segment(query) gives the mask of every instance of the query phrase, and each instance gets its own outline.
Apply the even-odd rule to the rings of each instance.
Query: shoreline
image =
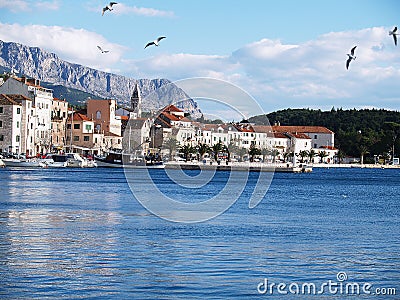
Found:
[[[199,170],[215,170],[228,171],[232,170],[239,171],[271,172],[279,172],[302,173],[312,172],[312,168],[323,168],[327,169],[332,168],[358,168],[381,169],[400,169],[400,165],[391,165],[369,164],[318,164],[300,164],[294,165],[290,163],[273,163],[275,164],[256,162],[231,162],[227,164],[225,163],[218,164],[214,162],[205,164],[200,162],[182,162],[173,161],[165,163],[165,168],[170,169]]]

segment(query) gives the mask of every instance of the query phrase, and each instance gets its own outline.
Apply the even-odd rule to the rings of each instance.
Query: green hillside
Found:
[[[374,109],[371,110],[367,109],[358,110],[354,109],[346,110],[332,108],[332,111],[326,111],[307,109],[290,109],[282,110],[264,115],[255,116],[249,119],[250,122],[260,124],[267,124],[268,120],[271,125],[279,121],[281,125],[298,125],[323,126],[335,132],[335,146],[347,155],[357,157],[364,153],[367,158],[373,159],[374,155],[383,155],[392,154],[393,144],[394,144],[396,157],[398,157],[400,152],[400,112],[381,109],[380,110]]]
[[[103,99],[102,97],[96,96],[92,94],[75,89],[66,87],[59,85],[55,85],[48,83],[42,82],[41,85],[42,86],[53,90],[53,96],[60,99],[64,99],[69,102],[70,105],[77,106],[83,106],[86,104],[86,100],[89,99]]]

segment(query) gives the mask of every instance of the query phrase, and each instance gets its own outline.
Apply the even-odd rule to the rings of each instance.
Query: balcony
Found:
[[[52,116],[51,119],[52,122],[62,122],[63,120],[63,118],[59,116]]]

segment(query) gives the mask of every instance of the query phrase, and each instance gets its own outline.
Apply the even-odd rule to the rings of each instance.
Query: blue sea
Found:
[[[247,184],[239,198],[229,209],[213,219],[196,223],[182,223],[165,220],[147,211],[133,195],[122,169],[0,169],[0,299],[261,299],[265,298],[286,299],[345,299],[400,299],[400,170],[382,169],[315,169],[310,174],[276,173],[265,196],[255,208],[249,209],[249,198],[260,173],[250,173]],[[166,193],[184,195],[189,200],[197,195],[202,199],[215,195],[225,186],[229,172],[216,172],[211,182],[198,191],[177,187],[164,170],[150,170],[151,177]],[[198,171],[187,171],[188,176],[196,176]]]

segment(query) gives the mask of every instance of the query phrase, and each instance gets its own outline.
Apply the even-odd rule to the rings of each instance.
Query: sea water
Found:
[[[356,298],[398,299],[400,294],[400,243],[399,239],[400,217],[400,170],[380,169],[315,169],[309,174],[276,173],[264,198],[255,208],[250,209],[248,203],[255,182],[260,174],[251,172],[241,197],[225,212],[209,221],[187,224],[167,221],[149,212],[134,198],[125,178],[123,170],[111,169],[5,169],[0,170],[0,298],[7,299],[56,298],[61,299],[87,298],[98,299],[228,299],[273,298],[286,299],[315,297],[321,299],[334,297],[340,299],[350,296]],[[218,194],[230,173],[217,172],[214,179],[202,189],[189,193],[169,180],[164,170],[151,170],[151,177],[166,193],[186,196],[189,201],[194,194],[202,199]],[[188,171],[189,176],[195,176],[196,171]]]

